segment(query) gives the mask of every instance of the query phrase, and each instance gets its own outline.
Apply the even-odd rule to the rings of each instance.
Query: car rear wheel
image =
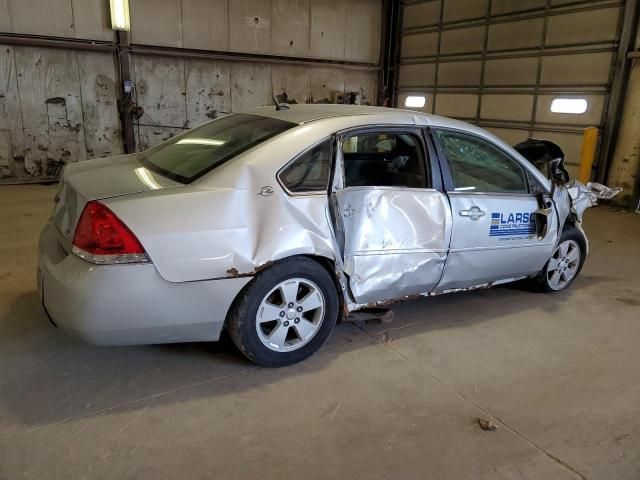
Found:
[[[545,292],[550,292],[563,290],[567,288],[574,282],[581,270],[584,263],[586,251],[586,243],[583,235],[575,227],[569,226],[564,230],[558,243],[550,259],[538,276],[533,279],[534,286],[537,290]]]
[[[339,307],[338,296],[334,280],[326,270],[315,261],[305,257],[295,257],[280,262],[257,274],[236,302],[230,313],[228,328],[232,339],[241,352],[250,360],[259,365],[273,367],[290,365],[306,358],[318,350],[329,336],[337,320]]]

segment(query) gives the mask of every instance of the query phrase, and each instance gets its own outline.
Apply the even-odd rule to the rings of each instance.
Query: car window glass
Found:
[[[416,188],[424,188],[428,186],[423,150],[418,138],[412,134],[388,133],[380,132],[372,133],[368,132],[359,134],[351,135],[343,141],[342,148],[344,161],[346,186],[392,186]]]
[[[527,181],[523,167],[501,150],[487,141],[469,135],[438,129],[437,134],[443,146],[457,191],[466,191],[498,193],[528,193]]]
[[[535,177],[533,174],[528,171],[526,173],[529,185],[529,192],[535,194],[544,193],[548,192]]]
[[[140,154],[139,159],[144,166],[157,173],[182,183],[189,183],[243,152],[297,125],[296,124],[272,118],[247,114],[230,114],[189,130],[166,141]]]
[[[331,144],[329,138],[302,154],[282,171],[279,176],[282,183],[289,191],[296,193],[303,192],[326,191],[328,187],[329,174],[330,168]]]

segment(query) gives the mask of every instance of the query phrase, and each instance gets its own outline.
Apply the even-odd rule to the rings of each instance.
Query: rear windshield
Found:
[[[296,126],[296,124],[272,118],[247,114],[230,114],[176,136],[144,152],[140,156],[141,163],[151,170],[181,183],[189,183],[243,152],[276,135]]]

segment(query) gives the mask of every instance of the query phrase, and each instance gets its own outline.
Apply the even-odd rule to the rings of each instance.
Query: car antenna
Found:
[[[277,111],[284,110],[289,110],[289,104],[285,103],[280,103],[278,100],[276,95],[274,94],[273,93],[272,98],[274,103]]]

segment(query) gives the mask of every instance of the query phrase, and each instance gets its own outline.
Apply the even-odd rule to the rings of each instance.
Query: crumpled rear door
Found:
[[[438,284],[442,274],[450,238],[450,227],[451,221],[448,203],[445,196],[436,190],[426,189],[404,189],[392,187],[352,187],[335,192],[344,230],[343,264],[351,292],[357,303],[363,304],[399,298],[429,292]]]
[[[350,296],[356,304],[371,304],[430,292],[438,283],[442,275],[449,245],[452,220],[448,200],[445,194],[433,188],[413,188],[398,186],[347,186],[344,174],[344,159],[341,149],[337,148],[332,194],[330,201],[337,245],[342,255],[342,267],[348,284]],[[417,129],[407,131],[422,143],[420,148],[424,148],[424,141]],[[425,150],[424,155],[429,160]]]

